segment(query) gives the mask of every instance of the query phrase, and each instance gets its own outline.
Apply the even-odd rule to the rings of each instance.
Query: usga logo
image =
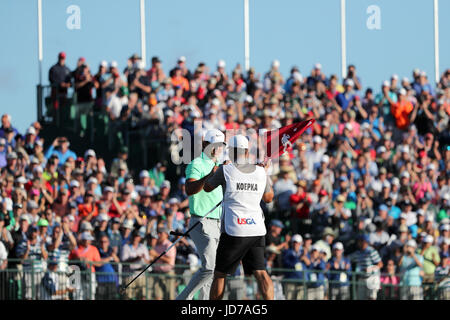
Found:
[[[243,225],[247,224],[248,225],[252,224],[256,224],[253,218],[246,218],[248,219],[242,218],[237,218],[237,220],[238,224]]]

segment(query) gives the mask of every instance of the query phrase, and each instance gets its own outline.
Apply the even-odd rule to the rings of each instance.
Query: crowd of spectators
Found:
[[[74,72],[65,66],[66,53],[60,53],[49,74],[51,85],[61,93],[73,86],[79,102],[90,102],[117,123],[117,128],[155,124],[159,131],[168,136],[179,127],[193,132],[195,120],[202,119],[204,129],[275,129],[298,120],[313,118],[317,121],[274,165],[271,172],[275,197],[274,202],[264,207],[268,227],[266,262],[273,277],[286,280],[278,294],[289,299],[350,299],[351,279],[356,278],[359,284],[356,299],[416,299],[433,298],[437,288],[448,285],[438,292],[441,299],[449,299],[450,129],[450,70],[446,71],[435,86],[431,85],[425,72],[414,69],[411,80],[393,75],[378,88],[365,89],[354,65],[349,65],[347,76],[341,83],[336,75],[325,75],[320,64],[315,64],[310,74],[305,76],[294,66],[286,80],[279,71],[280,61],[273,61],[268,72],[261,76],[252,68],[246,72],[238,65],[227,75],[225,61],[220,60],[212,73],[204,62],[191,71],[187,67],[185,57],[180,57],[167,76],[158,57],[153,57],[148,71],[137,54],[130,57],[126,68],[120,72],[117,62],[102,61],[95,76],[84,58],[80,58]],[[44,139],[39,135],[40,123],[34,122],[23,135],[14,128],[11,117],[6,114],[1,117],[0,140],[0,269],[17,269],[21,271],[8,280],[13,297],[31,298],[35,291],[44,299],[68,298],[85,299],[116,298],[119,266],[126,282],[172,243],[171,230],[185,231],[190,218],[184,178],[182,174],[177,181],[168,181],[165,176],[165,165],[161,163],[136,173],[130,171],[127,164],[128,150],[123,146],[112,163],[108,164],[93,150],[87,148],[83,156],[73,153],[67,137],[58,137],[44,149]],[[195,247],[189,238],[184,238],[149,272],[169,277],[140,277],[127,292],[127,298],[173,299],[180,284],[173,275],[180,274],[175,265],[190,265],[192,271],[199,265]],[[70,277],[65,275],[73,264],[83,271],[79,286],[65,285]]]

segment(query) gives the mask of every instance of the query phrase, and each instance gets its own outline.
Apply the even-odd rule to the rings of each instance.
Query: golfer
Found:
[[[210,290],[210,299],[215,300],[223,298],[226,275],[233,275],[241,260],[246,275],[255,274],[259,288],[265,300],[273,300],[274,294],[273,283],[266,270],[264,256],[266,227],[264,221],[264,216],[260,205],[261,199],[266,203],[271,202],[274,196],[269,178],[266,172],[269,163],[264,167],[248,163],[249,154],[248,150],[249,146],[247,138],[241,134],[230,138],[229,147],[231,163],[219,167],[211,177],[207,179],[204,188],[205,192],[214,192],[221,186],[224,191],[223,206],[222,231],[217,251],[214,279]]]
[[[200,156],[191,161],[186,170],[186,192],[189,197],[189,207],[191,215],[189,227],[198,222],[207,212],[221,201],[223,197],[222,189],[218,188],[212,192],[206,193],[203,189],[206,179],[211,176],[218,167],[217,161],[223,151],[225,136],[221,131],[213,129],[206,132],[202,146],[203,151]],[[179,295],[175,300],[192,300],[197,291],[201,289],[199,299],[204,300],[208,299],[211,285],[216,257],[216,250],[219,242],[220,234],[220,221],[222,208],[219,206],[205,218],[189,234],[195,245],[201,261],[201,267],[194,275],[187,286]]]

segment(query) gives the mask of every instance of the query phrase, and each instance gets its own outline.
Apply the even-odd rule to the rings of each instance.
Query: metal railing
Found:
[[[0,271],[0,300],[53,300],[57,299],[72,300],[104,300],[127,299],[138,300],[157,299],[172,300],[183,290],[196,270],[192,270],[186,265],[176,265],[171,271],[164,273],[155,272],[158,264],[140,277],[122,294],[119,289],[121,285],[126,284],[137,274],[138,270],[129,271],[130,263],[108,263],[113,271],[105,272],[96,268],[95,273],[89,268],[80,268],[84,263],[80,261],[69,261],[64,271],[58,270],[50,270],[46,261],[16,261],[10,259],[8,268]],[[418,287],[403,284],[401,274],[391,276],[396,279],[395,284],[390,283],[368,284],[368,275],[360,272],[349,272],[346,279],[331,276],[343,273],[319,270],[305,270],[298,278],[287,278],[286,274],[298,271],[290,269],[271,269],[270,271],[274,286],[275,300],[356,300],[367,299],[371,292],[375,294],[374,298],[381,300],[404,300],[408,299],[431,300],[450,300],[450,276],[431,283],[423,283]],[[227,280],[224,298],[235,300],[252,300],[263,299],[257,289],[257,284],[254,277],[242,276],[230,276]],[[314,273],[316,279],[310,276]],[[199,299],[197,294],[193,299]]]

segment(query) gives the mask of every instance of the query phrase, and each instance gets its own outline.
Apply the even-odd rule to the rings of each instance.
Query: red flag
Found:
[[[304,131],[314,124],[315,120],[313,119],[297,122],[287,126],[282,127],[278,129],[272,130],[265,133],[266,137],[266,156],[273,159],[278,157],[285,152],[287,152]]]

